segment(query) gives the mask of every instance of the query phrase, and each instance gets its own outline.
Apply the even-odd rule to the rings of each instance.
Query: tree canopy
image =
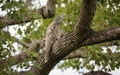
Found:
[[[37,0],[0,0],[0,9],[2,15],[0,15],[0,75],[29,75],[27,74],[34,75],[48,75],[51,70],[56,66],[60,69],[64,70],[70,67],[79,71],[84,68],[88,69],[90,71],[94,71],[97,66],[97,70],[100,70],[109,72],[120,68],[120,13],[120,0],[48,0],[45,6],[41,6],[41,1]],[[49,60],[46,64],[44,61],[45,53],[45,45],[46,29],[51,22],[52,22],[54,18],[61,14],[65,14],[66,15],[60,26],[62,34],[62,35],[59,42],[55,42],[53,45],[52,52],[51,50]],[[19,72],[13,69],[14,64],[17,68],[21,68],[30,69],[26,71]],[[14,35],[12,34],[15,33]]]

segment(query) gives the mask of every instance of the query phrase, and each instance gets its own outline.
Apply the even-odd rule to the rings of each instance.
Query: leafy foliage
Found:
[[[12,41],[14,40],[11,36],[9,32],[5,30],[1,30],[0,33],[1,34],[0,37],[0,61],[8,58],[9,57],[11,57],[12,52],[14,49],[13,45],[12,44],[13,42]],[[0,68],[6,68],[2,70],[0,69],[1,70],[0,73],[1,75],[8,74],[14,74],[15,71],[13,70],[9,67],[8,67],[11,62],[6,63],[3,67]]]
[[[74,69],[78,70],[82,67],[84,67],[88,69],[89,70],[94,70],[96,66],[96,65],[100,67],[101,66],[103,67],[99,69],[103,69],[106,71],[116,70],[114,69],[120,67],[120,56],[119,54],[120,48],[119,46],[115,46],[117,47],[115,51],[113,53],[112,51],[109,47],[105,45],[106,49],[107,52],[105,54],[104,51],[101,45],[93,45],[95,46],[90,46],[86,47],[88,50],[90,56],[86,59],[84,59],[81,61],[77,58],[63,61],[63,62],[58,64],[58,68],[66,69],[67,68],[71,67]],[[95,17],[93,22],[92,23],[92,28],[97,31],[100,30],[107,28],[120,26],[120,0],[98,0],[98,5]],[[42,19],[36,20],[26,24],[24,23],[20,25],[15,29],[14,29],[16,34],[20,36],[24,42],[29,43],[31,43],[31,39],[37,40],[41,40],[45,38],[45,34],[47,26],[50,24],[53,19],[53,18],[51,19]],[[76,19],[78,18],[78,14],[80,13],[79,7],[80,9],[81,0],[57,0],[57,2],[56,16],[60,14],[66,14],[66,17],[61,25],[61,26],[63,33],[64,34],[68,32],[73,29],[74,25],[75,27]],[[19,21],[22,19],[23,20],[25,20],[24,16],[26,16],[25,13],[27,13],[28,7],[27,9],[24,5],[23,6],[24,2],[23,0],[17,0],[19,1],[13,0],[0,0],[1,7],[0,7],[2,11],[7,11],[7,15],[9,15],[9,17],[13,18]],[[0,30],[0,60],[7,59],[5,58],[11,57],[12,52],[14,52],[14,48],[13,44],[15,41],[15,40],[10,32],[12,30],[9,30],[6,28],[2,30]],[[15,75],[16,73],[16,71],[12,70],[11,67],[7,67],[10,65],[9,64],[4,65],[4,66],[6,69],[2,71],[0,71],[0,75],[7,75],[7,74],[11,75]],[[29,68],[30,65],[28,61],[32,61],[32,58],[31,60],[27,60],[23,62],[25,63],[20,63],[19,62],[18,67],[24,68]],[[30,17],[41,17],[40,15],[33,13],[32,12]],[[20,46],[19,50],[24,51],[25,48]],[[27,54],[31,54],[37,57],[37,56],[39,56],[34,53],[27,52],[29,53]],[[14,36],[16,36],[15,34]],[[12,58],[10,59],[12,60]],[[7,63],[10,63],[11,61],[10,62]]]

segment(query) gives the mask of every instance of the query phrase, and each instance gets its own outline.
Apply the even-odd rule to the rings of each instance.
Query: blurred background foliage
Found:
[[[79,69],[85,68],[89,70],[95,70],[96,66],[98,70],[102,70],[100,69],[107,71],[115,70],[116,68],[119,69],[120,65],[120,42],[118,41],[113,41],[115,42],[114,46],[109,46],[109,43],[105,43],[97,45],[94,45],[86,47],[90,56],[85,59],[86,58],[77,58],[68,60],[64,60],[62,61],[57,65],[59,69],[66,69],[70,67],[79,71],[81,70]],[[48,19],[42,19],[40,15],[33,13],[32,12],[30,17],[38,17],[41,19],[34,20],[30,22],[26,23],[18,24],[17,26],[7,27],[1,30],[0,31],[0,60],[2,60],[12,56],[11,54],[13,54],[16,52],[15,40],[13,37],[17,37],[28,43],[31,43],[31,40],[41,40],[45,39],[45,34],[47,26],[50,24],[53,19],[54,18]],[[113,27],[117,27],[120,26],[120,0],[98,0],[97,5],[96,15],[95,16],[91,26],[95,31],[97,31]],[[61,14],[66,14],[66,17],[62,23],[61,22],[61,27],[63,35],[70,31],[74,28],[77,19],[80,12],[81,0],[57,0],[56,9],[56,13],[55,17]],[[0,0],[0,11],[4,11],[8,13],[4,14],[6,15],[17,20],[18,21],[26,19],[24,17],[29,9],[33,9],[29,7],[29,8],[24,5],[24,0]],[[1,71],[0,70],[0,75],[7,75],[5,74],[13,75],[13,73],[16,75],[16,72],[9,67],[8,68],[8,64],[7,64],[3,67],[7,68]],[[28,66],[27,69],[29,66],[28,60],[27,62],[26,60],[25,64],[21,63],[16,66],[22,68]],[[19,45],[17,45],[17,50],[24,51],[25,48]],[[33,0],[33,2],[36,1],[38,0]],[[8,62],[9,63],[12,61]],[[13,34],[14,32],[14,36]]]

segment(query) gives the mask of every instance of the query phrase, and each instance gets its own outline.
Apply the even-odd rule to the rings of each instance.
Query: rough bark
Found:
[[[100,31],[94,32],[94,35],[90,38],[84,41],[81,45],[82,46],[87,46],[89,42],[89,45],[97,44],[105,42],[106,42],[110,41],[108,42],[115,40],[120,40],[120,27],[114,27],[116,28],[112,28]]]

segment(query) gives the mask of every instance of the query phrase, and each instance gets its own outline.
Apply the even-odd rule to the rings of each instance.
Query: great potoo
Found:
[[[60,38],[61,34],[60,26],[59,26],[62,20],[64,19],[65,15],[61,15],[59,16],[53,20],[51,24],[50,24],[46,30],[46,40],[45,45],[46,49],[45,56],[45,61],[46,63],[49,59],[49,55],[53,45],[55,42],[56,40],[57,42]]]

